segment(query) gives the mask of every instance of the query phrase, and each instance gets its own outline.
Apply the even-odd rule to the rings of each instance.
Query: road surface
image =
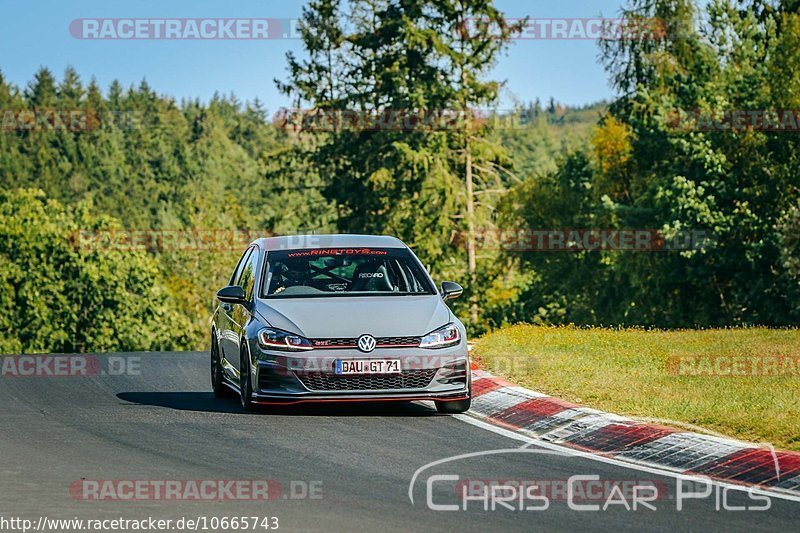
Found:
[[[138,353],[120,355],[129,367],[125,375],[80,377],[0,377],[0,517],[108,519],[121,518],[276,517],[283,531],[504,531],[561,530],[639,531],[643,530],[782,531],[796,529],[800,503],[773,498],[767,511],[719,511],[714,497],[686,501],[683,511],[676,511],[675,479],[584,458],[548,453],[531,444],[524,452],[496,452],[517,449],[525,443],[437,412],[428,404],[335,405],[270,409],[254,414],[244,413],[235,399],[215,400],[209,389],[208,355],[204,353]],[[469,481],[485,488],[493,480],[537,480],[558,486],[574,475],[596,475],[616,483],[639,484],[643,479],[663,489],[652,510],[640,505],[635,512],[619,502],[604,511],[571,510],[563,494],[552,493],[547,510],[524,509],[543,506],[541,499],[502,504],[491,498],[467,501],[466,511],[430,510],[427,483],[431,481],[431,502],[437,505],[460,505],[459,489]],[[114,500],[124,493],[107,492],[102,500],[92,500],[99,492],[86,492],[86,486],[121,489],[127,479],[156,486],[158,481],[271,480],[270,499],[206,501],[144,498],[140,501]],[[727,504],[754,507],[765,505],[741,492],[729,493]],[[424,468],[426,464],[462,454],[479,454]],[[579,502],[602,505],[608,493]],[[459,481],[430,477],[459,475]],[[495,511],[483,509],[494,501]]]

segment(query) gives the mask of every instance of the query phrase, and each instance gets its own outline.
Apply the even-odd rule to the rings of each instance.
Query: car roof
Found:
[[[349,234],[310,234],[308,235],[294,235],[273,237],[257,239],[254,243],[266,251],[282,250],[337,248],[407,248],[405,244],[395,237],[389,236]]]

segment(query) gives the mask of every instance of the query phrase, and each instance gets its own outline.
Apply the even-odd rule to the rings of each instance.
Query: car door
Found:
[[[221,303],[219,309],[219,314],[220,318],[219,325],[220,348],[221,352],[223,368],[231,379],[235,379],[239,376],[236,375],[239,363],[239,352],[237,332],[234,319],[235,307],[233,304],[225,303]],[[252,246],[245,251],[240,260],[229,281],[229,285],[240,285],[242,273],[249,258],[252,254],[253,248]]]
[[[238,377],[240,369],[240,340],[251,315],[249,306],[240,304],[233,304],[230,315],[231,319],[230,334],[229,336],[231,345],[228,355],[228,362]],[[241,286],[245,293],[245,299],[252,304],[254,293],[255,281],[259,255],[259,249],[253,248],[251,253],[245,259],[239,277],[235,284]]]

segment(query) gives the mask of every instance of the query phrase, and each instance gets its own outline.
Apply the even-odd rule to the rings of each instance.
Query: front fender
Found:
[[[255,315],[251,315],[243,330],[240,346],[246,346],[248,350],[248,354],[250,358],[250,368],[253,369],[257,366],[257,355],[253,355],[259,353],[260,349],[258,342],[258,332],[265,327],[259,319]]]

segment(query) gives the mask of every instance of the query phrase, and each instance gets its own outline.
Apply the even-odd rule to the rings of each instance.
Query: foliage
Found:
[[[323,112],[344,111],[399,117],[416,113],[462,112],[495,103],[501,83],[485,78],[518,26],[509,26],[492,3],[478,0],[402,0],[361,0],[349,2],[346,16],[339,1],[319,0],[306,5],[300,27],[307,59],[301,61],[288,54],[289,81],[277,83],[286,94],[295,98],[298,103]],[[346,232],[391,233],[408,242],[437,275],[458,281],[469,286],[465,299],[472,304],[472,323],[477,322],[476,268],[471,250],[466,264],[442,244],[462,233],[473,243],[475,224],[490,217],[494,201],[486,195],[477,203],[472,189],[476,181],[502,189],[506,186],[498,167],[509,166],[506,151],[481,130],[468,123],[441,130],[422,128],[388,128],[377,131],[345,129],[328,132],[308,155],[318,174],[328,177],[324,195],[337,204],[339,229]],[[473,20],[486,20],[486,24],[467,29]]]
[[[169,310],[174,305],[160,280],[157,261],[141,252],[110,252],[79,249],[66,237],[80,231],[118,226],[118,222],[108,217],[92,217],[86,204],[68,208],[53,200],[47,200],[41,190],[22,189],[11,192],[0,192],[0,293],[5,311],[0,317],[0,353],[12,353],[159,350],[175,349],[188,343],[188,319],[172,315]]]
[[[522,257],[521,264],[537,272],[540,282],[524,295],[526,313],[546,321],[680,327],[741,324],[790,325],[800,320],[800,287],[797,276],[796,211],[800,190],[797,131],[765,131],[761,128],[699,127],[689,119],[705,115],[723,117],[736,110],[782,110],[797,106],[797,78],[788,74],[800,67],[797,53],[798,15],[770,7],[718,0],[706,4],[704,17],[689,0],[636,0],[625,14],[635,20],[654,18],[662,20],[667,31],[657,39],[635,38],[601,42],[601,56],[620,95],[592,137],[593,158],[580,165],[581,153],[566,157],[553,178],[518,186],[517,219],[532,224],[560,224],[559,229],[576,223],[600,227],[660,230],[666,237],[694,230],[708,232],[713,240],[705,249],[651,253],[596,252],[556,258]],[[556,195],[580,194],[572,203],[559,201]],[[553,212],[554,203],[564,211]]]
[[[69,247],[69,233],[101,226],[142,230],[241,230],[260,235],[339,231],[395,234],[410,244],[439,280],[452,279],[466,286],[465,296],[453,304],[473,334],[516,322],[645,325],[680,327],[743,324],[786,325],[800,321],[800,165],[797,132],[715,128],[699,131],[683,124],[683,115],[800,108],[800,20],[796,2],[716,0],[699,5],[691,0],[633,0],[623,15],[635,21],[658,18],[665,32],[600,42],[601,59],[619,96],[614,101],[573,108],[551,101],[519,104],[514,110],[493,111],[502,83],[488,76],[514,32],[491,2],[480,0],[314,0],[306,5],[300,29],[305,49],[303,57],[287,56],[288,78],[277,86],[311,112],[352,111],[367,114],[481,110],[484,117],[447,128],[294,130],[270,119],[262,101],[240,102],[235,95],[215,95],[208,103],[159,95],[145,82],[126,88],[114,81],[105,91],[69,67],[60,80],[43,67],[23,89],[8,83],[0,73],[0,189],[3,201],[1,298],[7,310],[0,318],[2,351],[204,348],[214,289],[224,284],[245,243],[214,250],[189,249],[91,253]],[[649,253],[609,252],[543,253],[512,251],[482,245],[480,236],[507,229],[652,228],[669,237],[694,229],[709,232],[713,241],[703,249]],[[16,113],[49,111],[80,111],[90,118],[83,128],[14,127]],[[20,285],[34,305],[20,307]],[[91,279],[105,290],[86,289]]]

